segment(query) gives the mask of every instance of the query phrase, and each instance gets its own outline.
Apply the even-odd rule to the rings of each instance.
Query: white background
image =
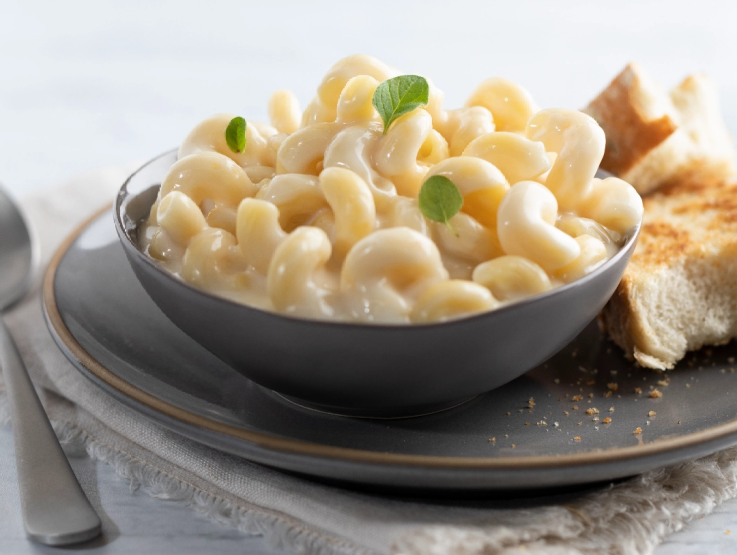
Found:
[[[637,60],[664,86],[671,86],[690,73],[704,71],[719,83],[724,114],[733,133],[737,133],[737,3],[708,1],[644,2],[505,1],[380,1],[222,2],[153,1],[99,2],[15,2],[0,0],[0,180],[17,193],[43,187],[91,168],[132,160],[145,160],[176,145],[199,119],[216,112],[234,112],[252,120],[266,120],[265,105],[272,90],[291,87],[304,105],[309,101],[322,75],[338,58],[360,52],[372,54],[405,72],[427,75],[445,92],[448,106],[459,106],[479,80],[495,75],[512,78],[527,87],[541,106],[582,107],[612,79],[628,61]]]
[[[420,1],[185,2],[121,1],[113,2],[15,2],[0,0],[0,180],[17,195],[47,187],[92,168],[150,158],[175,146],[199,119],[216,112],[234,112],[252,120],[265,119],[265,105],[272,90],[291,87],[305,105],[323,74],[339,58],[358,52],[373,54],[406,73],[425,74],[446,92],[447,106],[458,106],[479,80],[496,75],[512,78],[527,87],[541,106],[583,107],[630,61],[638,61],[664,86],[674,85],[689,73],[706,72],[718,82],[727,126],[737,135],[737,3],[724,1],[619,2],[528,1],[522,2]],[[119,532],[89,552],[139,552],[146,547],[180,553],[202,553],[210,548],[232,552],[269,550],[266,546],[206,522],[190,511],[134,494],[108,469],[77,461],[74,468],[99,485],[99,502]],[[733,553],[737,548],[737,501],[725,504],[716,515],[695,521],[685,532],[670,537],[657,553]],[[21,537],[9,428],[0,429],[0,552],[37,552]]]

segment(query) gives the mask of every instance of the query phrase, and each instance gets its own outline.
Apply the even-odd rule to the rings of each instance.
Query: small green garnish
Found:
[[[399,117],[421,106],[427,105],[429,97],[429,87],[425,78],[414,75],[402,75],[382,82],[377,88],[374,94],[372,103],[381,116],[384,123],[384,134],[388,130],[392,123]]]
[[[422,186],[418,198],[420,210],[428,219],[445,224],[452,233],[457,234],[448,221],[461,209],[463,202],[463,197],[455,184],[449,178],[439,175],[435,175],[426,180]]]
[[[246,142],[246,120],[241,117],[234,117],[229,123],[225,131],[225,136],[227,144],[231,151],[235,153],[240,153],[245,150]]]

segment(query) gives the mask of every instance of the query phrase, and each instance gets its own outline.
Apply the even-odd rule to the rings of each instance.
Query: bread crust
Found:
[[[652,98],[663,93],[656,91],[637,64],[631,63],[583,110],[597,121],[604,131],[607,138],[606,148],[601,168],[616,175],[622,175],[631,169],[651,151],[665,140],[678,128],[672,116],[667,110],[667,104],[659,109],[653,105],[658,102]]]
[[[627,356],[643,366],[662,370],[671,368],[690,351],[708,345],[722,344],[737,336],[737,273],[737,183],[735,179],[735,152],[719,111],[716,85],[703,75],[689,76],[666,95],[637,64],[629,64],[585,110],[602,126],[608,138],[602,168],[631,183],[643,197],[645,212],[638,245],[616,291],[600,315],[600,321],[615,343],[623,348]]]
[[[640,194],[647,194],[656,190],[686,182],[700,182],[704,184],[720,182],[735,172],[735,154],[730,137],[720,115],[717,91],[713,82],[703,75],[689,76],[666,95],[637,64],[629,64],[598,97],[594,99],[584,111],[590,114],[603,128],[607,137],[606,148],[601,167],[633,185]]]
[[[701,182],[687,182],[676,185],[644,199],[645,215],[638,245],[617,289],[600,316],[600,321],[614,342],[623,348],[628,358],[637,360],[642,366],[663,370],[672,368],[689,351],[708,345],[722,344],[737,336],[737,254],[737,180],[728,180],[706,186]]]

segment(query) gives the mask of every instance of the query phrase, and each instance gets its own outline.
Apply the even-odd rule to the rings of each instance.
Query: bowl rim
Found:
[[[445,321],[424,323],[371,323],[336,320],[324,320],[301,317],[258,308],[231,300],[192,285],[163,268],[141,250],[131,236],[123,223],[121,214],[124,203],[127,199],[135,198],[128,189],[129,183],[144,169],[165,157],[178,152],[178,148],[174,148],[152,158],[132,173],[125,181],[118,191],[113,207],[113,212],[117,234],[121,242],[127,241],[138,259],[143,261],[146,265],[188,291],[224,305],[254,312],[261,316],[291,321],[297,324],[309,324],[329,328],[348,328],[380,331],[399,330],[426,330],[435,328],[468,325],[476,321],[494,316],[501,318],[506,313],[565,293],[597,278],[624,257],[630,256],[636,245],[642,228],[642,220],[626,234],[624,244],[615,255],[581,278],[545,292],[483,312]],[[126,252],[130,252],[130,248],[125,248]]]
[[[113,207],[106,205],[83,222],[70,233],[54,253],[44,273],[42,302],[44,317],[55,341],[65,353],[69,351],[76,360],[75,367],[95,377],[91,380],[104,389],[110,387],[124,398],[163,415],[171,422],[193,429],[202,428],[229,438],[245,441],[261,449],[311,458],[322,458],[356,464],[374,464],[391,467],[428,468],[454,471],[458,470],[511,471],[518,469],[553,469],[578,468],[584,465],[603,465],[662,456],[681,450],[706,445],[705,455],[718,449],[711,447],[713,442],[724,441],[737,432],[737,420],[723,423],[713,427],[676,437],[666,437],[648,443],[601,450],[578,451],[554,457],[547,455],[485,457],[440,456],[368,451],[363,449],[324,445],[307,441],[273,436],[224,423],[189,411],[159,398],[122,379],[99,362],[81,346],[63,320],[58,310],[55,293],[55,276],[61,260],[87,226]]]

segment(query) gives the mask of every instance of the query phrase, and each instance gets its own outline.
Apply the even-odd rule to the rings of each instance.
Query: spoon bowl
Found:
[[[26,224],[20,212],[7,194],[0,187],[0,313],[23,296],[29,288],[35,265],[33,243],[29,228]]]
[[[20,211],[9,196],[0,187],[0,367],[3,371],[13,426],[17,468],[22,514],[27,537],[40,543],[57,546],[77,543],[97,537],[101,531],[101,522],[82,490],[69,464],[37,395],[14,341],[2,318],[2,311],[20,300],[30,287],[37,261],[37,253],[31,233]]]
[[[636,243],[639,225],[627,238],[623,247],[614,257],[583,278],[549,292],[488,312],[448,322],[417,325],[377,325],[309,320],[268,312],[227,300],[194,287],[163,269],[139,249],[137,232],[140,224],[147,218],[163,178],[177,158],[173,151],[153,160],[128,179],[119,192],[114,211],[117,231],[128,259],[140,283],[166,316],[189,336],[245,376],[303,406],[341,415],[375,417],[401,417],[426,414],[457,405],[472,397],[505,384],[545,361],[572,340],[598,313],[615,290]]]

